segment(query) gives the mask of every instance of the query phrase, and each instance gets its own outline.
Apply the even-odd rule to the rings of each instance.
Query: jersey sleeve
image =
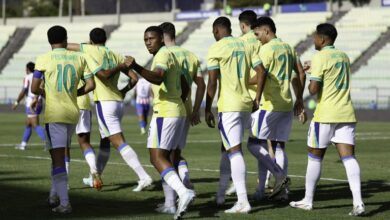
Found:
[[[319,81],[317,82],[322,82],[323,80],[323,70],[322,66],[321,57],[320,58],[319,53],[317,53],[313,58],[311,64],[311,71],[310,80]]]
[[[256,47],[257,44],[244,43],[245,51],[249,56],[250,64],[251,68],[255,68],[256,66],[261,64],[262,63],[258,53],[258,48],[256,48]]]
[[[83,58],[85,63],[85,68],[83,78],[86,79],[90,78],[94,75],[103,68],[102,67],[96,60],[94,60],[90,55],[86,54],[83,54]]]
[[[37,70],[41,72],[45,72],[47,67],[46,68],[46,63],[50,63],[49,60],[47,60],[45,56],[38,56],[35,63],[35,70]]]
[[[124,63],[125,59],[126,58],[122,55],[117,53],[111,52],[111,53],[113,57],[116,62],[116,64],[119,64]]]
[[[168,68],[168,64],[169,58],[170,57],[168,53],[168,52],[163,49],[162,50],[164,51],[159,51],[155,56],[153,60],[153,66],[156,70],[156,68],[163,69],[165,72]]]
[[[219,63],[220,57],[218,54],[218,52],[215,44],[209,49],[207,57],[207,70],[211,70],[220,69]]]
[[[272,62],[272,50],[268,47],[266,46],[262,46],[260,49],[260,54],[259,56],[262,63],[265,69],[268,71]]]

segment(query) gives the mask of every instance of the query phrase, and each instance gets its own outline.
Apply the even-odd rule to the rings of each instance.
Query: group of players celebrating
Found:
[[[310,73],[309,93],[318,96],[318,103],[308,133],[308,158],[305,196],[302,200],[289,202],[291,207],[309,210],[313,209],[313,198],[316,185],[320,177],[322,161],[328,145],[332,143],[336,146],[346,171],[353,198],[353,209],[349,214],[355,216],[362,215],[365,211],[361,195],[360,168],[354,156],[354,143],[356,119],[350,96],[350,63],[347,55],[333,46],[338,33],[333,25],[327,23],[319,24],[314,35],[315,48],[319,51],[312,60],[303,66],[293,48],[276,36],[276,25],[270,17],[259,17],[251,10],[240,13],[239,20],[242,36],[238,38],[232,36],[231,23],[227,17],[217,17],[212,26],[212,32],[216,41],[209,49],[207,59],[208,82],[206,87],[201,71],[199,59],[191,52],[175,44],[175,26],[171,23],[165,22],[158,26],[149,26],[144,33],[144,42],[147,49],[153,56],[151,70],[141,67],[132,56],[122,56],[105,47],[106,33],[102,28],[95,28],[90,33],[90,44],[67,43],[67,31],[62,26],[52,26],[47,33],[52,51],[37,57],[35,68],[29,68],[33,75],[31,82],[31,92],[37,96],[44,96],[46,101],[44,117],[46,141],[52,160],[52,185],[48,201],[54,213],[69,213],[73,211],[68,198],[69,152],[71,137],[75,131],[90,169],[90,177],[83,179],[85,183],[99,190],[103,187],[101,176],[109,157],[111,144],[116,148],[124,160],[139,177],[138,186],[132,191],[141,191],[152,184],[152,180],[140,163],[136,153],[126,141],[121,128],[121,120],[123,113],[123,99],[126,93],[136,85],[139,77],[151,83],[154,97],[153,114],[149,127],[147,142],[151,163],[161,175],[165,201],[156,208],[157,212],[174,214],[174,219],[181,219],[195,198],[186,160],[182,155],[189,128],[200,123],[200,107],[206,90],[205,121],[210,128],[215,128],[215,120],[212,111],[213,100],[217,94],[218,127],[222,142],[219,189],[216,198],[217,205],[223,204],[226,189],[231,178],[237,197],[237,202],[224,213],[248,213],[251,209],[246,188],[246,170],[242,149],[244,130],[249,131],[248,149],[258,161],[258,187],[252,199],[259,200],[265,199],[265,184],[268,171],[276,178],[270,198],[288,199],[290,180],[287,175],[288,161],[285,150],[294,115],[303,123],[307,120],[302,99],[306,78],[305,72]],[[101,139],[97,157],[90,143],[91,121],[91,106],[88,93],[93,92]],[[129,77],[129,84],[119,90],[117,85],[120,72]],[[194,105],[191,99],[192,82],[197,86]],[[36,111],[40,98],[35,98],[30,104]],[[290,89],[291,84],[295,95],[295,104]]]

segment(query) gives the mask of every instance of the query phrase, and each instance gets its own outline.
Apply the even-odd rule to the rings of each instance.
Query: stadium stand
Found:
[[[355,73],[354,73],[351,81],[352,89],[351,95],[355,105],[359,108],[375,108],[374,104],[376,104],[376,108],[381,109],[390,107],[390,77],[388,64],[390,55],[390,43],[387,43],[377,54],[368,61],[367,65],[363,66]]]
[[[0,26],[0,51],[6,46],[9,39],[14,33],[16,29],[16,27],[14,26]]]
[[[46,37],[47,30],[55,24],[41,24],[36,26],[33,30],[25,43],[21,49],[10,59],[0,75],[0,86],[8,91],[0,91],[0,100],[6,97],[10,99],[14,99],[16,98],[21,87],[23,78],[25,75],[24,69],[27,62],[31,61],[35,61],[37,55],[45,53],[51,49]],[[88,42],[89,38],[89,32],[92,28],[97,27],[103,27],[103,23],[75,23],[71,24],[58,24],[65,27],[68,31],[68,42],[80,43],[83,42]]]
[[[351,64],[356,61],[359,56],[364,52],[380,37],[382,33],[386,32],[390,24],[390,8],[353,8],[335,24],[338,30],[338,37],[335,44],[335,47],[346,52],[350,58]],[[386,62],[382,54],[386,54],[383,48],[380,53],[375,54],[372,60],[373,64],[358,71],[369,72],[371,79],[367,81],[363,81],[359,80],[361,73],[357,74],[352,73],[352,93],[351,93],[355,106],[359,108],[368,108],[370,103],[377,102],[379,108],[383,108],[388,107],[389,99],[389,89],[379,89],[377,94],[377,89],[373,88],[373,86],[383,88],[389,87],[383,79],[386,73],[382,72]],[[311,60],[312,57],[316,52],[313,47],[300,56],[302,61]],[[305,98],[309,96],[308,92],[306,89],[304,96]]]

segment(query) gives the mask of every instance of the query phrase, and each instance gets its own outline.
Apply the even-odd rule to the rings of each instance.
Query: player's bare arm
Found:
[[[320,82],[312,80],[311,80],[308,88],[311,95],[315,95],[320,91],[321,87],[321,86]]]
[[[196,94],[195,96],[195,100],[192,113],[191,119],[191,123],[193,126],[198,124],[201,123],[199,110],[203,99],[206,88],[205,81],[204,83],[204,78],[201,76],[195,76],[194,78],[194,82],[197,86]]]
[[[28,91],[26,88],[22,88],[22,89],[19,94],[17,99],[13,105],[12,108],[14,110],[16,109],[20,102],[26,95]]]
[[[181,84],[181,88],[182,92],[181,97],[182,101],[185,102],[189,93],[190,89],[189,85],[188,84],[187,80],[186,80],[184,75],[181,75],[181,80],[180,78]]]
[[[209,77],[208,81],[206,99],[205,118],[207,124],[210,128],[214,128],[215,126],[215,121],[213,113],[211,111],[212,104],[215,96],[217,87],[217,83],[218,77],[220,73],[219,69],[215,69],[217,70],[210,70],[208,71]]]
[[[165,71],[162,69],[161,68],[157,68],[152,71],[148,70],[136,63],[135,59],[131,57],[126,57],[128,58],[132,58],[132,61],[130,67],[152,84],[159,85],[163,82]]]
[[[42,95],[44,94],[44,90],[41,86],[41,84],[43,80],[41,78],[43,74],[39,71],[35,71],[34,74],[33,81],[32,79],[31,92],[34,93],[36,95]]]
[[[80,44],[76,43],[68,43],[67,46],[67,50],[76,51],[74,52],[79,52],[80,50]]]
[[[299,59],[297,59],[297,60],[293,67],[294,71],[296,72],[298,76],[298,80],[292,80],[292,84],[295,95],[297,99],[294,105],[294,113],[297,117],[298,116],[304,111],[303,96],[304,88],[306,80],[306,77],[304,69]]]
[[[81,96],[87,94],[95,89],[95,82],[93,77],[89,78],[85,80],[85,85],[84,85],[77,90],[77,96]]]
[[[256,70],[257,82],[256,81],[257,86],[256,97],[254,101],[254,110],[256,110],[259,108],[261,97],[263,92],[266,79],[267,72],[262,64],[260,64],[254,67],[255,72]]]

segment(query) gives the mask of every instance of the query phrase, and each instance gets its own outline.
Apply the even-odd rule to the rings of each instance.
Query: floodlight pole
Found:
[[[61,17],[62,17],[63,11],[63,0],[60,0],[59,3],[59,7],[58,16]]]
[[[3,25],[6,25],[6,0],[2,0],[2,13]]]
[[[80,2],[81,6],[81,15],[84,16],[85,16],[85,0],[80,0],[81,4]]]
[[[70,23],[74,22],[73,21],[72,6],[72,0],[68,0],[68,12]]]
[[[278,12],[278,0],[274,0],[273,15],[276,15]]]
[[[121,12],[120,14],[121,9],[120,11],[121,7],[120,0],[116,0],[116,7],[117,21],[117,25],[120,25],[121,23]]]

